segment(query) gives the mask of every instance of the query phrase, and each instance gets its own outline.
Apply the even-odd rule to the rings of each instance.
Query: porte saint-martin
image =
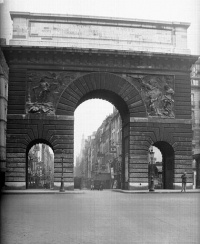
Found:
[[[85,16],[39,14],[24,12],[10,12],[13,23],[13,33],[9,45],[2,45],[2,51],[9,69],[8,76],[9,83],[8,94],[7,129],[6,147],[5,182],[6,186],[17,189],[29,187],[28,174],[28,153],[32,146],[41,143],[50,146],[54,153],[53,174],[53,180],[55,187],[60,187],[61,176],[63,176],[64,189],[74,190],[74,111],[83,102],[92,98],[99,98],[109,101],[116,107],[120,114],[122,122],[122,189],[148,189],[149,148],[154,145],[162,151],[164,168],[165,189],[179,189],[181,185],[181,174],[186,168],[188,175],[188,188],[192,188],[192,141],[190,69],[198,57],[190,55],[190,51],[187,47],[187,33],[188,23],[126,19]]]

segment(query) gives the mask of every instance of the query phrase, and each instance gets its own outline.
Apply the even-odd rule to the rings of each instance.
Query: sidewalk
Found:
[[[79,190],[78,189],[72,190],[65,190],[65,192],[61,192],[58,190],[40,189],[26,189],[24,190],[3,190],[2,189],[1,194],[83,194],[88,193],[86,192],[91,190],[87,189]],[[165,189],[155,189],[155,191],[151,192],[148,191],[150,190],[129,190],[113,189],[109,189],[110,191],[122,193],[131,194],[146,194],[171,193],[180,193],[181,195],[181,190]],[[185,192],[188,193],[200,193],[200,189],[189,189]]]
[[[2,189],[1,194],[84,194],[84,191],[78,190],[65,190],[65,192],[60,192],[58,188],[58,190],[42,189],[26,189],[24,190],[3,190]]]
[[[146,193],[147,195],[147,193],[151,194],[160,193],[178,193],[182,194],[186,192],[181,192],[181,189],[155,189],[155,190],[150,192],[149,190],[126,190],[116,189],[112,189],[112,191],[123,193],[132,194],[142,194]],[[185,191],[187,192],[185,193],[200,193],[200,189],[189,189]]]

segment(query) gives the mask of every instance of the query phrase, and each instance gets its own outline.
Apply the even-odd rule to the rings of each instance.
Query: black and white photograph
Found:
[[[0,185],[0,244],[200,244],[200,0],[0,0]]]

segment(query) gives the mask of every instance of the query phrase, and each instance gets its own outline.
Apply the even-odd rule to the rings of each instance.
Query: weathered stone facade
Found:
[[[187,29],[190,24],[181,22],[151,21],[149,20],[127,19],[123,19],[104,17],[81,16],[46,14],[41,14],[25,12],[11,12],[11,17],[13,21],[13,37],[10,41],[10,45],[31,46],[44,46],[61,47],[86,48],[112,50],[140,51],[151,52],[175,53],[184,54],[189,54],[190,51],[187,47]]]
[[[70,49],[21,47],[6,47],[2,48],[10,68],[9,79],[8,125],[7,134],[7,168],[12,166],[13,172],[6,173],[6,185],[25,186],[26,172],[21,172],[21,168],[26,168],[26,152],[28,145],[34,141],[43,141],[51,146],[55,154],[55,168],[54,181],[59,183],[61,175],[61,149],[67,149],[64,167],[65,186],[73,189],[73,163],[74,111],[79,104],[90,98],[102,98],[114,104],[119,111],[122,119],[123,134],[122,145],[123,162],[127,162],[130,171],[126,184],[129,189],[148,186],[148,152],[150,145],[155,144],[165,156],[169,170],[168,174],[171,184],[165,187],[172,188],[180,186],[180,176],[183,170],[187,169],[190,178],[189,182],[192,182],[192,171],[191,167],[192,157],[192,141],[190,77],[190,68],[196,57],[184,55],[156,54],[149,56],[149,53],[114,52],[110,51]],[[169,95],[169,110],[165,110],[165,102],[161,102]],[[31,98],[36,86],[40,98]],[[172,92],[167,93],[169,86]],[[57,87],[51,90],[51,85]],[[125,166],[122,166],[122,171],[125,171]],[[168,152],[172,152],[169,159]]]

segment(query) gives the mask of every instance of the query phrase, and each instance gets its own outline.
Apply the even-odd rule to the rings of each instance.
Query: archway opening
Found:
[[[64,115],[69,121],[70,126],[74,131],[74,126],[72,124],[72,119],[75,118],[74,113],[78,106],[84,102],[91,99],[100,99],[105,100],[113,104],[117,109],[121,117],[122,125],[122,147],[121,180],[123,189],[129,189],[129,180],[130,176],[129,171],[129,166],[131,154],[130,147],[130,139],[131,141],[130,133],[132,120],[130,119],[135,117],[142,118],[147,116],[145,104],[140,93],[137,88],[138,84],[137,79],[127,77],[105,72],[92,72],[79,77],[70,83],[64,91],[57,104],[56,111],[57,116]],[[66,179],[68,187],[74,188],[74,182],[72,182],[75,174],[71,172],[75,170],[70,167],[70,174],[65,174],[64,177]],[[65,147],[64,139],[55,149],[55,158],[56,166],[59,159],[59,155],[58,150]],[[68,155],[69,160],[77,156],[72,153],[71,147],[68,151],[71,155]],[[74,139],[71,134],[70,130],[66,140]],[[95,115],[90,113],[88,120]],[[64,172],[68,170],[66,165],[64,165]],[[71,142],[68,142],[69,147]]]
[[[111,103],[105,100],[93,98],[102,95],[98,93],[93,93],[82,99],[80,104],[75,111],[74,154],[74,188],[96,189],[99,190],[102,184],[104,189],[117,188],[121,188],[121,178],[122,170],[121,172],[122,156],[122,120],[118,109]],[[105,99],[105,92],[104,97]]]
[[[78,106],[85,101],[92,99],[100,99],[106,101],[110,103],[114,106],[115,106],[117,110],[118,110],[122,120],[124,121],[129,115],[129,110],[127,105],[125,101],[118,95],[115,92],[102,89],[96,89],[98,90],[94,90],[90,92],[89,92],[80,99],[78,105],[76,106]]]
[[[43,141],[35,141],[31,143],[27,149],[27,157],[26,178],[26,188],[29,189],[53,189],[54,185],[54,154],[52,149],[50,145]]]
[[[150,149],[150,157],[152,157],[151,161],[150,159],[149,161],[153,163],[153,170],[154,182],[155,188],[166,189],[173,189],[174,183],[174,150],[172,146],[168,143],[164,141],[159,141],[155,143],[154,143],[152,147]],[[151,150],[153,153],[153,158],[151,155]]]

